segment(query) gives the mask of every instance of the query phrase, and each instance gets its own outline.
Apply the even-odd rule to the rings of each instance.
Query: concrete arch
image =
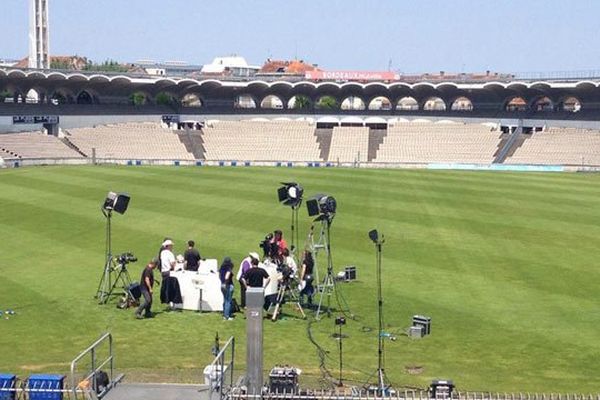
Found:
[[[368,109],[371,110],[391,110],[392,108],[392,103],[388,97],[384,96],[378,96],[369,101],[368,105]]]
[[[451,103],[451,108],[450,106],[451,111],[473,111],[473,105],[472,100],[465,96],[461,96],[454,99]]]
[[[295,95],[288,100],[287,104],[287,108],[290,109],[310,109],[313,107],[313,103],[310,98],[310,97],[304,95],[298,94],[300,95]]]
[[[352,111],[361,110],[365,110],[366,106],[364,100],[360,97],[351,95],[345,98],[341,101],[341,106],[340,106],[342,110],[354,110]]]
[[[557,105],[557,111],[571,112],[575,113],[580,111],[582,107],[582,103],[577,97],[573,96],[567,96],[567,97],[560,99]]]
[[[76,105],[77,104],[84,104],[88,105],[93,104],[95,103],[94,98],[94,96],[87,90],[83,90],[79,92],[75,98]]]
[[[71,104],[75,103],[75,97],[73,91],[64,87],[61,87],[54,90],[49,97],[51,103],[56,105],[61,104]]]
[[[436,96],[432,96],[428,98],[423,102],[422,109],[425,111],[444,111],[448,108],[445,102],[442,98]]]
[[[523,97],[516,95],[509,97],[504,103],[503,108],[504,111],[513,112],[523,112],[528,110],[528,106],[526,101]]]
[[[234,104],[234,108],[243,109],[254,109],[258,108],[256,104],[261,104],[252,95],[248,94],[239,94],[235,99]]]
[[[418,101],[413,97],[411,96],[407,96],[398,100],[397,104],[396,105],[396,110],[412,111],[416,111],[420,109]]]
[[[314,102],[315,106],[315,109],[328,110],[335,110],[339,109],[340,105],[340,104],[337,98],[333,96],[326,94],[318,97],[316,101]]]
[[[542,95],[536,97],[531,101],[529,105],[529,109],[538,112],[553,112],[555,107],[553,102],[548,96]]]
[[[180,100],[180,104],[184,107],[192,107],[199,108],[203,106],[203,102],[199,95],[195,93],[187,93],[182,96]]]
[[[281,98],[276,95],[270,94],[263,98],[261,102],[260,103],[260,108],[265,109],[283,109],[284,107],[284,103]]]
[[[38,104],[42,102],[41,95],[35,88],[30,88],[27,92],[25,96],[25,102],[28,104]]]

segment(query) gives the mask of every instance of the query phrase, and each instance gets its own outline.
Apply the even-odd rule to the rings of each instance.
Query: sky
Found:
[[[144,59],[159,61],[184,61],[195,64],[209,64],[214,57],[236,54],[245,57],[249,64],[260,65],[267,59],[301,59],[327,70],[395,71],[406,73],[427,72],[475,72],[490,71],[511,73],[600,70],[600,1],[596,0],[367,0],[60,0],[48,0],[50,5],[50,52],[54,55],[83,55],[99,63],[107,59],[129,62]],[[28,54],[28,0],[0,0],[0,59],[20,59]]]

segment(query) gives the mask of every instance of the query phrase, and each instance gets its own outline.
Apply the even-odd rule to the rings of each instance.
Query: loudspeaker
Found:
[[[310,216],[314,216],[319,215],[319,204],[317,199],[311,199],[306,202],[309,217]]]

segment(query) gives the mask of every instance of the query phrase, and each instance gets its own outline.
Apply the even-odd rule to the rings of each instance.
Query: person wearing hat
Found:
[[[144,269],[141,276],[140,285],[140,290],[144,300],[137,309],[135,313],[136,318],[140,319],[152,317],[151,309],[152,303],[152,298],[154,281],[154,277],[153,270],[155,269],[159,262],[158,258],[153,258],[147,265]],[[144,313],[142,316],[142,311]]]
[[[226,320],[233,320],[232,313],[232,302],[234,289],[233,280],[233,264],[230,257],[225,257],[220,267],[219,272],[219,276],[221,283],[221,290],[223,294],[223,318]]]
[[[240,307],[245,309],[246,305],[246,288],[242,281],[242,278],[247,271],[251,268],[253,259],[259,261],[260,259],[258,253],[254,252],[250,252],[247,257],[243,259],[240,265],[236,278],[240,284],[240,292],[241,302]]]
[[[170,275],[170,271],[174,270],[176,263],[176,259],[173,253],[173,247],[174,243],[171,239],[167,239],[163,241],[159,257],[160,258],[161,272],[163,279]]]

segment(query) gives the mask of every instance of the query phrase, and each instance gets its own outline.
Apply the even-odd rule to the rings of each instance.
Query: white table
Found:
[[[201,260],[198,271],[172,271],[170,275],[177,278],[180,287],[183,303],[175,306],[186,310],[205,311],[222,311],[223,307],[223,298],[220,281],[218,273],[218,263],[216,259],[210,259],[206,260]],[[200,309],[200,292],[202,295],[202,303]]]

